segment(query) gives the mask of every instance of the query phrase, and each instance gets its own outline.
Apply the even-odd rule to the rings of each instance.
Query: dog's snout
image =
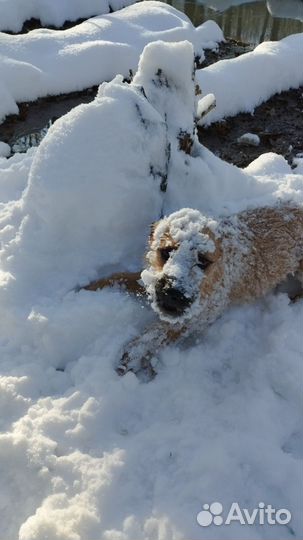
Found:
[[[184,313],[185,309],[189,307],[192,302],[192,300],[184,295],[180,290],[173,285],[173,280],[163,277],[156,282],[155,290],[157,303],[160,308],[172,315],[178,316]]]

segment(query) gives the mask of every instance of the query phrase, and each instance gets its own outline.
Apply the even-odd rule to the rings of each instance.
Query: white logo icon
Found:
[[[223,507],[221,503],[217,502],[213,502],[212,504],[203,504],[203,510],[197,514],[197,520],[200,525],[204,527],[211,525],[213,523],[218,526],[223,524],[223,519],[220,514],[223,512]]]
[[[203,504],[203,510],[198,513],[197,518],[198,524],[203,527],[207,527],[213,524],[219,526],[223,524],[228,525],[232,524],[232,522],[237,522],[242,525],[250,525],[257,524],[262,525],[266,524],[273,525],[277,524],[282,525],[288,524],[291,520],[291,512],[284,508],[276,510],[271,504],[267,505],[263,502],[259,502],[258,506],[252,510],[245,508],[240,508],[239,504],[235,502],[232,503],[228,511],[226,519],[223,519],[222,515],[223,511],[223,505],[219,502],[214,502],[210,504]]]

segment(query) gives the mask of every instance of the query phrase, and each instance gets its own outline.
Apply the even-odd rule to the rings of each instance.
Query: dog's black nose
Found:
[[[192,302],[192,300],[184,295],[180,290],[173,286],[171,279],[163,277],[158,280],[155,286],[156,300],[159,307],[170,314],[175,316],[182,315]]]

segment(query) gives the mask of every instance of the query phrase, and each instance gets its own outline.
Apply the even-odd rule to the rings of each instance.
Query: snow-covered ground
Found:
[[[151,383],[143,384],[131,372],[120,378],[114,371],[124,345],[156,317],[147,304],[116,289],[95,293],[74,288],[97,277],[120,269],[135,270],[140,267],[151,221],[182,207],[192,207],[216,216],[284,198],[303,204],[303,168],[298,157],[298,168],[293,172],[281,155],[264,154],[244,170],[225,163],[195,141],[191,157],[179,150],[177,135],[192,128],[194,110],[199,110],[192,73],[194,46],[188,41],[166,43],[155,41],[143,50],[132,84],[123,83],[122,75],[101,86],[94,102],[77,107],[53,125],[39,147],[9,158],[0,157],[0,373],[0,478],[1,540],[220,540],[301,539],[303,533],[299,486],[302,477],[303,437],[301,427],[302,339],[303,301],[291,304],[286,294],[271,295],[252,305],[232,308],[197,341],[189,342],[186,349],[168,347],[160,354],[157,367],[158,375]],[[196,521],[204,503],[221,502],[225,514],[233,501],[252,511],[260,502],[291,511],[292,519],[287,525],[236,524],[202,527]],[[246,75],[245,61],[233,72],[234,61],[230,59],[232,77],[239,77],[239,86]],[[144,22],[149,27],[160,6],[154,3]],[[257,71],[259,100],[268,97]],[[254,108],[257,90],[247,95],[246,107]],[[281,84],[279,71],[272,71],[272,88]],[[298,85],[297,73],[290,70],[288,85]],[[276,45],[276,56],[283,58],[283,47]]]
[[[274,94],[290,88],[295,88],[303,84],[303,64],[300,60],[299,51],[303,50],[303,33],[289,36],[278,42],[263,42],[252,51],[231,60],[222,60],[204,69],[198,71],[197,79],[206,94],[210,92],[215,93],[217,106],[205,119],[206,124],[219,120],[227,116],[232,116],[240,112],[252,112],[255,108]]]
[[[113,78],[117,73],[129,76],[129,69],[136,71],[140,54],[147,43],[158,40],[173,42],[187,40],[193,44],[197,56],[204,58],[203,49],[216,47],[218,42],[223,40],[223,33],[215,22],[209,21],[196,28],[192,24],[186,15],[166,4],[154,0],[130,6],[115,13],[92,18],[68,30],[62,31],[45,29],[35,30],[24,35],[13,36],[0,32],[0,121],[8,114],[18,112],[16,102],[33,100],[39,97],[80,90]]]
[[[154,1],[150,1],[130,6],[115,13],[94,18],[84,22],[76,27],[65,31],[35,30],[25,35],[15,36],[0,33],[0,121],[8,114],[18,113],[17,102],[33,100],[43,96],[80,90],[113,78],[117,74],[128,76],[129,70],[136,71],[140,54],[147,43],[158,40],[173,42],[187,40],[193,44],[195,53],[203,60],[204,55],[203,50],[216,48],[218,43],[224,39],[222,32],[214,21],[208,21],[195,29],[187,16],[169,5]],[[232,60],[223,60],[197,72],[197,80],[205,93],[215,93],[218,107],[204,120],[208,123],[239,112],[252,112],[254,108],[275,93],[303,85],[303,67],[298,52],[303,49],[303,34],[296,34],[277,42],[268,42],[260,44],[255,50]]]
[[[115,11],[133,3],[136,0],[84,0],[53,0],[50,2],[47,0],[28,0],[25,2],[21,0],[0,0],[0,31],[6,31],[19,32],[22,28],[24,22],[32,18],[40,20],[42,25],[51,25],[57,27],[61,27],[65,21],[75,21],[81,18],[86,18],[110,12],[111,10]]]

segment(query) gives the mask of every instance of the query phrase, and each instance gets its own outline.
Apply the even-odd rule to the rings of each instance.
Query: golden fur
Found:
[[[129,292],[139,294],[144,294],[144,288],[139,283],[141,272],[131,273],[123,272],[119,272],[121,273],[116,273],[106,278],[102,278],[93,282],[82,288],[90,291],[96,291],[103,288],[108,287],[112,287],[118,285],[126,288]]]
[[[201,275],[198,303],[199,307],[194,316],[183,321],[158,321],[151,326],[140,336],[128,344],[117,371],[122,374],[129,370],[145,372],[150,379],[154,374],[150,359],[165,345],[177,341],[193,332],[199,332],[208,324],[220,316],[228,305],[253,301],[272,290],[290,274],[303,271],[303,208],[289,203],[245,211],[234,216],[222,218],[215,232],[206,226],[201,232],[212,238],[216,250],[202,254],[210,262]],[[167,230],[155,247],[154,237],[160,222],[153,225],[150,240],[150,248],[148,259],[155,272],[162,276],[165,269],[165,262],[161,254],[164,247],[174,251],[180,248]],[[133,290],[134,279],[132,274],[130,281],[124,273],[122,279],[114,276],[102,281],[102,286],[111,285],[116,281],[124,283],[129,290]],[[96,290],[91,286],[87,286],[88,290]]]
[[[258,208],[240,213],[236,216],[236,226],[234,225],[235,217],[222,219],[219,225],[220,237],[216,239],[213,232],[207,228],[201,231],[213,239],[216,247],[215,251],[204,253],[211,264],[206,270],[204,278],[201,282],[200,292],[201,300],[212,295],[220,282],[224,279],[226,287],[227,269],[235,275],[241,274],[232,284],[229,294],[229,303],[241,303],[253,300],[265,294],[284,280],[288,274],[292,274],[303,269],[303,208],[288,204],[275,207]],[[176,244],[172,239],[169,234],[165,234],[161,240],[154,263],[159,271],[164,267],[161,261],[160,250],[167,247],[177,248]],[[153,232],[150,239],[151,247],[153,242]],[[235,243],[235,227],[238,233]],[[242,251],[238,250],[241,245]]]

